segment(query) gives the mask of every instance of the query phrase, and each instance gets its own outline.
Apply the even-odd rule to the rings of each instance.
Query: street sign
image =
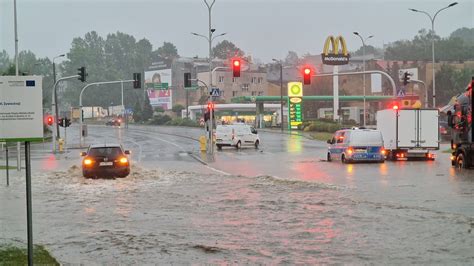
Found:
[[[300,124],[302,124],[302,106],[303,88],[303,84],[300,82],[288,82],[288,103],[289,109],[288,107],[289,117],[289,129],[297,129]]]
[[[189,87],[184,87],[185,90],[195,90],[199,89],[199,86],[193,86]]]
[[[163,90],[167,90],[169,87],[168,83],[146,83],[147,90],[148,89]]]
[[[1,76],[0,81],[0,142],[11,141],[15,142],[41,140],[43,139],[43,113],[42,76]]]
[[[219,97],[220,95],[220,89],[218,88],[212,88],[210,92],[210,96],[215,97]]]
[[[397,97],[405,97],[406,93],[405,94],[405,89],[403,88],[399,88],[397,92]]]

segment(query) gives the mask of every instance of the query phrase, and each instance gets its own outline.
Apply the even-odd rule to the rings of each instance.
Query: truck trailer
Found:
[[[474,99],[473,87],[474,85],[474,77],[473,77],[465,92],[457,96],[453,109],[447,112],[448,118],[448,126],[452,128],[451,133],[451,148],[453,151],[451,157],[451,164],[460,168],[467,168],[474,167],[474,125],[473,121]]]
[[[439,109],[433,109],[399,108],[397,105],[392,108],[378,111],[376,116],[377,122],[377,129],[381,131],[384,141],[384,146],[387,153],[387,160],[434,160],[436,155],[430,152],[432,150],[438,150],[440,144],[439,125]]]

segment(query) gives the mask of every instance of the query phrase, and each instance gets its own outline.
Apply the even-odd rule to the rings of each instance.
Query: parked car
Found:
[[[82,165],[83,176],[87,178],[102,177],[106,177],[110,176],[115,177],[125,177],[129,175],[130,171],[130,162],[128,156],[131,151],[124,150],[120,144],[97,144],[89,146],[87,152],[81,152],[81,156],[83,156]]]
[[[260,144],[260,140],[256,129],[248,125],[242,124],[234,124],[232,125],[218,125],[216,129],[216,145],[218,149],[220,149],[225,146],[232,146],[239,149],[245,146],[252,146],[258,148]]]
[[[332,139],[327,141],[329,145],[327,155],[327,161],[339,160],[344,163],[357,162],[376,162],[383,163],[385,160],[385,152],[383,140],[381,132],[377,130],[352,128],[354,129],[345,129],[335,132]]]
[[[445,121],[439,121],[439,131],[441,138],[441,140],[449,140],[451,137],[451,132],[450,127],[449,127],[447,122]]]

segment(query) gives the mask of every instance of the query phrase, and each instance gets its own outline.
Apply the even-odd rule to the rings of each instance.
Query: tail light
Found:
[[[119,162],[123,164],[124,164],[128,163],[128,159],[125,157],[123,157],[119,159]]]
[[[83,164],[87,166],[88,166],[92,165],[93,161],[91,159],[87,158],[85,160],[84,158]]]
[[[380,151],[381,154],[385,156],[386,154],[386,150],[382,148]]]
[[[450,157],[451,161],[455,161],[456,157],[453,155]]]

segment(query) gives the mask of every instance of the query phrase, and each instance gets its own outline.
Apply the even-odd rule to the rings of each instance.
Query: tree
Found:
[[[158,48],[155,52],[155,54],[162,58],[171,59],[177,58],[179,57],[177,48],[176,47],[173,43],[169,42],[164,42],[162,46]]]
[[[474,74],[474,69],[467,69],[457,70],[452,66],[445,64],[443,64],[440,69],[440,70],[436,72],[436,96],[438,105],[441,106],[447,104],[453,96],[455,96],[465,91],[467,85],[471,80],[471,78]],[[432,97],[432,85],[430,85],[429,92],[429,97]]]
[[[374,56],[379,57],[383,55],[383,53],[382,49],[377,48],[371,45],[366,45],[365,48],[365,55],[373,54]],[[363,56],[363,47],[362,45],[359,49],[351,54],[353,56]]]
[[[142,113],[142,117],[141,115],[142,120],[146,122],[147,121],[153,116],[153,111],[152,107],[150,103],[150,101],[148,95],[145,99],[143,108]]]
[[[451,33],[450,38],[457,38],[462,39],[465,44],[470,46],[474,45],[474,28],[470,28],[462,27],[464,28],[460,28]]]
[[[9,56],[5,49],[1,51],[3,52],[0,52],[0,73],[2,73],[6,71],[10,65],[11,64]]]
[[[245,55],[244,52],[233,43],[229,41],[225,40],[222,40],[224,41],[218,43],[212,50],[212,54],[216,57],[220,59],[228,59],[234,57],[242,57]]]
[[[135,122],[139,122],[142,121],[142,109],[140,104],[139,101],[136,101],[133,111],[133,118]]]
[[[182,110],[186,108],[185,107],[179,104],[177,104],[172,107],[172,111],[175,112],[178,117],[181,117]]]
[[[284,60],[285,65],[293,66],[298,65],[299,59],[299,58],[296,52],[290,50],[285,58],[285,62]]]

